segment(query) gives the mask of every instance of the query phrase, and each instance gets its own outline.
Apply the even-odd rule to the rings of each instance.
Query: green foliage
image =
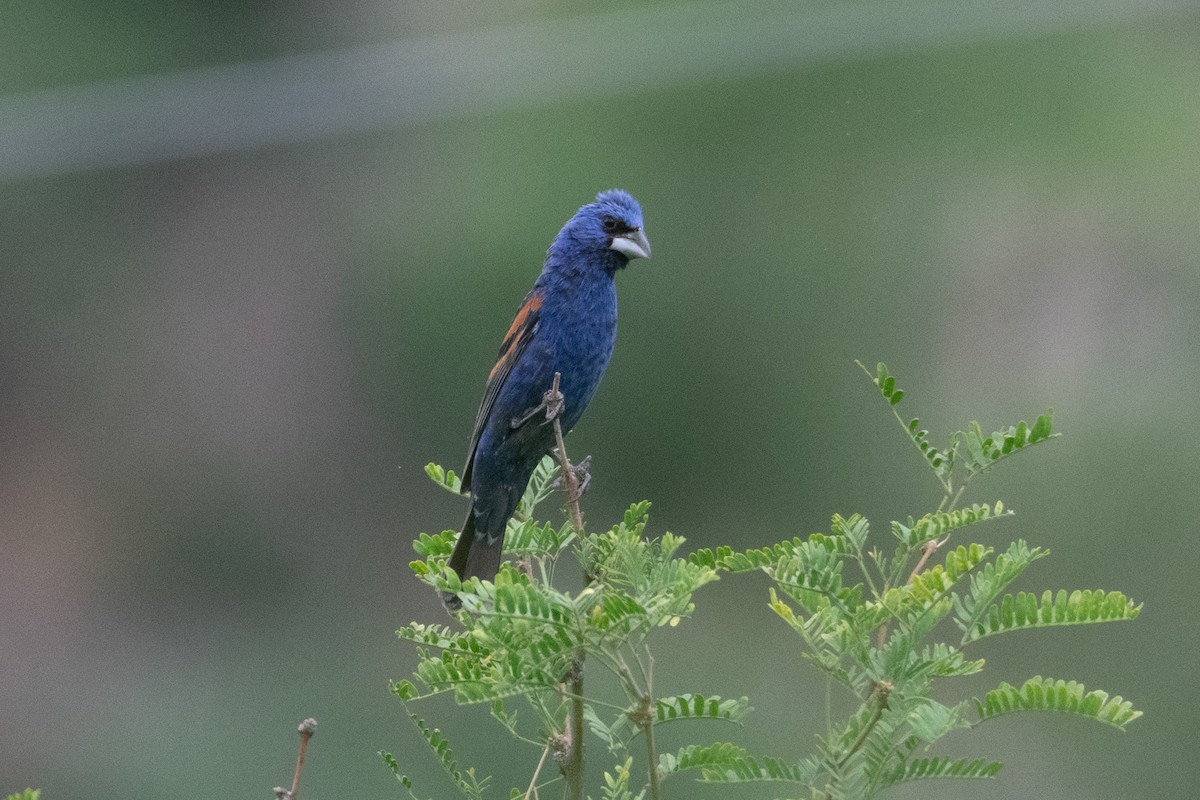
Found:
[[[426,465],[425,470],[428,477],[437,485],[457,495],[461,493],[461,480],[453,470],[447,470],[440,466],[432,462]]]
[[[463,796],[469,800],[481,800],[488,782],[487,778],[477,780],[473,769],[468,769],[464,772],[459,770],[457,762],[446,739],[438,729],[429,727],[424,721],[410,712],[409,717],[416,727],[446,773]],[[413,800],[420,800],[416,794],[410,777],[403,773],[399,764],[391,753],[380,751],[380,756]]]
[[[1083,685],[1074,681],[1057,680],[1035,676],[1018,688],[1006,683],[987,693],[983,700],[972,699],[980,723],[1016,711],[1052,711],[1073,714],[1106,723],[1122,730],[1131,722],[1141,716],[1143,712],[1132,709],[1132,704],[1118,696],[1111,697],[1103,691],[1095,690],[1086,693]]]
[[[5,800],[39,800],[41,791],[40,789],[36,789],[26,788],[24,791],[15,793],[8,794]]]
[[[719,742],[705,746],[691,745],[683,747],[676,754],[664,754],[660,757],[659,768],[664,777],[691,770],[699,771],[703,782],[722,783],[734,783],[754,781],[806,782],[810,766],[791,764],[775,758],[756,758],[748,755],[744,749],[729,743]]]
[[[1000,601],[989,606],[985,615],[967,631],[966,642],[1014,630],[1033,629],[1055,626],[1117,621],[1136,619],[1140,614],[1141,606],[1119,592],[1076,590],[1070,593],[1061,589],[1056,594],[1047,589],[1039,600],[1035,594],[1023,592],[1004,596]]]
[[[613,771],[604,773],[604,784],[601,797],[605,800],[641,800],[645,795],[645,790],[639,791],[635,796],[630,788],[633,758],[629,756],[622,763],[615,766]]]
[[[884,779],[884,787],[907,781],[931,778],[993,778],[1003,766],[998,762],[964,757],[956,760],[938,757],[913,759],[897,766],[895,771]]]
[[[653,725],[687,719],[741,723],[750,710],[747,699],[725,699],[698,693],[659,698],[653,696],[653,661],[646,642],[655,629],[675,626],[694,611],[693,593],[718,578],[716,568],[676,555],[685,540],[669,533],[648,537],[649,502],[631,505],[621,521],[605,533],[593,534],[515,517],[506,535],[506,554],[526,562],[520,571],[507,563],[492,581],[474,579],[463,584],[445,568],[455,534],[421,535],[414,546],[420,558],[412,563],[414,574],[439,591],[457,591],[463,608],[454,615],[461,628],[415,622],[397,631],[399,637],[416,645],[419,660],[412,680],[393,681],[391,691],[406,704],[447,692],[460,704],[489,704],[493,717],[518,741],[544,748],[559,747],[573,701],[582,701],[580,712],[589,729],[615,754],[625,754],[634,738],[648,734]],[[570,689],[585,663],[611,674],[626,696],[623,706],[599,698],[575,697]],[[481,788],[470,773],[459,772],[441,733],[413,719],[464,797]],[[589,582],[576,594],[557,589],[550,581],[563,556],[575,557]],[[548,458],[536,473],[521,503],[529,514],[549,495],[556,471]],[[629,786],[628,760],[609,774],[604,796],[638,797]],[[433,466],[427,470],[436,483],[452,490],[458,486],[451,474]],[[523,723],[505,703],[519,697],[533,714]]]
[[[1002,502],[997,501],[993,506],[982,504],[975,504],[969,507],[950,511],[940,511],[925,515],[918,520],[909,517],[907,525],[896,521],[891,522],[893,535],[904,545],[910,548],[915,548],[929,541],[942,538],[952,532],[973,524],[989,520],[1012,516],[1013,512],[1005,510]]]
[[[870,378],[944,489],[936,509],[889,524],[896,550],[887,556],[870,544],[870,523],[859,514],[832,516],[829,531],[740,551],[724,546],[680,555],[683,539],[672,534],[648,535],[649,503],[633,504],[613,528],[598,535],[534,520],[533,511],[555,486],[553,461],[543,461],[509,527],[505,550],[522,568],[505,565],[493,580],[460,582],[445,566],[456,533],[419,536],[412,569],[431,588],[459,593],[458,627],[414,622],[397,632],[418,649],[414,679],[392,682],[392,692],[406,704],[447,692],[460,704],[489,704],[491,716],[517,741],[537,748],[563,769],[569,730],[580,723],[618,759],[600,790],[610,800],[658,799],[660,782],[688,772],[711,783],[781,782],[798,785],[815,798],[870,798],[896,784],[930,778],[992,779],[1002,766],[987,758],[948,758],[926,752],[946,737],[1017,711],[1059,711],[1123,729],[1140,715],[1128,702],[1070,681],[1033,678],[1018,688],[1004,683],[982,697],[948,701],[944,682],[983,671],[985,663],[967,652],[974,641],[1010,632],[1135,619],[1142,607],[1120,592],[1047,590],[1040,593],[1008,590],[1047,551],[1018,538],[1007,545],[950,542],[985,523],[1014,516],[1000,501],[958,506],[970,480],[1008,457],[1054,437],[1051,412],[986,435],[975,421],[936,447],[916,418],[905,422],[896,411],[905,394],[883,363]],[[730,742],[685,745],[672,753],[655,754],[654,729],[683,721],[745,723],[750,700],[695,693],[655,697],[649,638],[658,628],[677,625],[693,612],[696,592],[720,576],[762,571],[771,581],[768,607],[803,641],[805,658],[847,694],[854,711],[840,723],[830,719],[812,754],[793,759],[753,754]],[[443,735],[411,717],[459,792],[470,799],[481,796],[487,783],[458,768]],[[554,587],[554,573],[564,554],[574,555],[585,577],[585,588],[573,594]],[[625,699],[615,704],[583,682],[583,666],[611,675]],[[644,787],[632,786],[633,740],[644,740],[648,779]],[[461,487],[454,474],[431,464],[429,477],[452,492]],[[412,796],[411,784],[388,755],[385,759]],[[524,702],[532,713],[519,719],[510,702]],[[533,790],[555,779],[534,775]]]
[[[965,474],[958,485],[960,489],[974,476],[988,470],[1000,461],[1059,435],[1052,432],[1053,410],[1038,416],[1032,426],[1022,421],[986,436],[978,422],[971,421],[965,430],[951,432],[947,447],[939,448],[929,441],[929,431],[921,428],[920,420],[915,417],[906,422],[896,409],[906,393],[897,388],[894,376],[890,375],[886,365],[880,361],[873,375],[861,362],[856,362],[873,381],[908,437],[918,449],[949,495],[954,493],[956,467],[961,466]]]
[[[723,720],[740,724],[747,714],[752,710],[746,697],[735,699],[723,699],[717,696],[707,697],[701,695],[686,694],[678,696],[656,699],[656,721],[662,723],[674,720],[691,719],[706,719]]]

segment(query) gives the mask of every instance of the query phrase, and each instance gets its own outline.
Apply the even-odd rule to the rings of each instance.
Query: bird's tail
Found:
[[[475,512],[472,504],[454,549],[447,564],[463,581],[476,576],[489,580],[499,571],[503,550],[503,536],[494,542],[487,541],[486,537],[478,536],[476,532]],[[461,606],[461,601],[457,594],[447,592],[442,595],[443,603],[449,611],[457,611]]]

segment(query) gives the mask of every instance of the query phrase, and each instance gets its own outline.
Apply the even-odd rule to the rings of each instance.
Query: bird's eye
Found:
[[[604,230],[609,233],[613,233],[616,232],[619,226],[618,222],[612,215],[604,215],[601,219]]]

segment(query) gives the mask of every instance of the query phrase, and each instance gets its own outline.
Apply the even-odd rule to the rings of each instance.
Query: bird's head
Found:
[[[612,265],[611,269],[621,268],[634,258],[651,258],[651,246],[643,230],[643,220],[641,208],[635,199],[624,190],[611,190],[599,193],[595,201],[582,207],[562,230],[556,240],[555,245],[562,245],[577,254],[589,252],[604,256],[603,261]]]

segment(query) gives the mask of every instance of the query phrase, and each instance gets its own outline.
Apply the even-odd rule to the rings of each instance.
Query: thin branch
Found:
[[[888,709],[888,698],[892,688],[890,683],[884,682],[876,685],[875,690],[877,699],[875,707],[870,718],[851,747],[846,753],[836,764],[839,769],[844,766],[849,760],[865,743],[867,739],[878,723],[884,710]]]
[[[660,800],[660,777],[654,737],[654,716],[653,684],[655,659],[647,646],[647,664],[645,672],[646,677],[648,712],[645,722],[645,733],[648,761],[647,766],[650,779],[650,791],[652,800]],[[642,662],[638,659],[639,667]]]
[[[567,743],[567,751],[560,767],[565,783],[565,797],[569,800],[583,800],[584,747],[583,743],[584,725],[583,668],[583,652],[580,651],[573,663],[570,685],[571,703],[566,733]]]
[[[580,485],[574,469],[567,456],[564,439],[559,420],[564,404],[564,398],[559,390],[561,375],[558,371],[554,375],[551,389],[546,393],[543,400],[547,421],[553,421],[556,445],[556,452],[561,476],[566,493],[568,510],[577,536],[582,534],[583,528],[582,514],[579,506],[580,492]]]
[[[588,698],[580,694],[577,694],[563,687],[558,693],[563,697],[573,701],[578,700],[581,704],[586,702],[598,707],[604,707],[614,711],[624,712],[628,707],[595,698]]]
[[[299,785],[308,743],[314,734],[317,723],[314,718],[306,718],[298,727],[300,738],[300,746],[290,790],[275,786],[274,792],[277,800],[297,800]]]
[[[524,797],[524,800],[530,800],[531,797],[537,797],[536,787],[536,783],[547,756],[550,751],[550,745],[548,741],[543,751]]]
[[[643,726],[643,730],[647,752],[647,767],[651,800],[660,800],[660,777],[657,761],[654,734],[653,716],[651,712],[647,712]],[[646,698],[649,703],[650,698]]]
[[[568,747],[559,767],[566,783],[565,796],[570,800],[583,800],[584,743],[584,716],[583,677],[584,651],[580,650],[573,661],[569,685],[570,709],[565,735]],[[567,504],[576,536],[581,536],[583,529],[582,513],[579,506],[580,488],[577,476],[568,458],[559,417],[564,407],[564,398],[560,390],[561,373],[555,372],[550,390],[542,397],[547,422],[553,422],[557,458],[567,497]]]
[[[949,535],[941,540],[931,539],[924,546],[922,555],[918,562],[911,573],[909,579],[910,583],[921,571],[931,556],[942,546],[949,540]]]
[[[648,645],[643,645],[646,650],[649,665],[649,669],[644,665],[637,652],[637,647],[631,647],[631,652],[638,667],[644,683],[647,687],[647,693],[653,694],[652,682],[653,666],[654,661],[649,649]]]

